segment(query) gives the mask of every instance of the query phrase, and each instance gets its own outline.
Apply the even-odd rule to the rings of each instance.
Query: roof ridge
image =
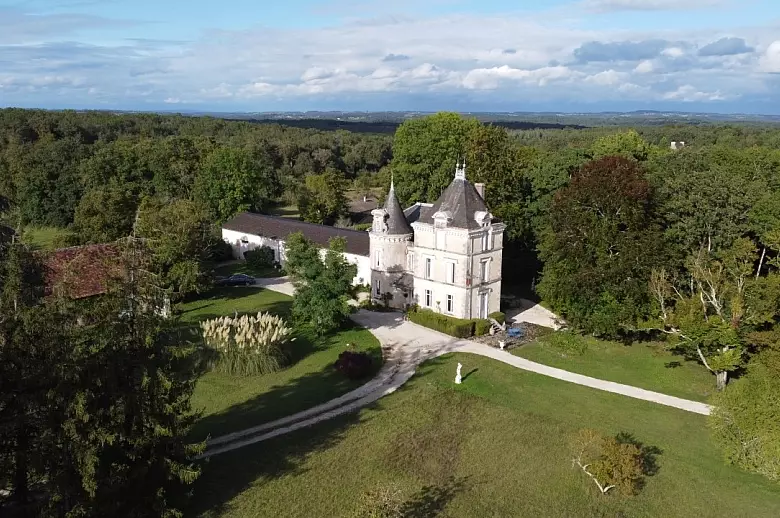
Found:
[[[236,214],[231,220],[240,215],[245,214],[252,217],[261,218],[267,218],[282,221],[286,223],[297,224],[304,226],[321,227],[327,227],[339,231],[352,232],[361,234],[366,233],[366,231],[321,224],[303,221],[298,219],[280,216],[256,213],[247,211]],[[229,223],[229,220],[222,225]]]

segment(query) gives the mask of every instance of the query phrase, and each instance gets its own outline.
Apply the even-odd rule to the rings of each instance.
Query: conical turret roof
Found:
[[[414,233],[407,220],[395,193],[393,181],[391,179],[391,184],[389,192],[385,202],[384,209],[387,214],[385,222],[386,224],[386,233],[394,235],[404,235]]]

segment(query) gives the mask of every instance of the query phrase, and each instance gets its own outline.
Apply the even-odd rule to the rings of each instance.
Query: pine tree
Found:
[[[187,439],[188,430],[197,417],[190,409],[190,399],[194,385],[194,347],[183,342],[171,323],[161,318],[162,292],[144,267],[146,254],[137,241],[130,239],[123,255],[124,275],[99,299],[85,306],[66,302],[64,311],[80,316],[82,325],[73,328],[69,338],[74,368],[61,369],[62,387],[56,406],[61,412],[63,436],[58,454],[62,459],[62,467],[52,480],[53,490],[50,509],[55,515],[63,512],[86,516],[178,516],[177,499],[200,473],[191,458],[203,449],[203,444],[190,444]]]

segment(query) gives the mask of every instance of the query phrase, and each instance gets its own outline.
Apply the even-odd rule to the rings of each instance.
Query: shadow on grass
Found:
[[[198,516],[208,512],[207,516],[220,516],[230,511],[230,502],[236,497],[258,483],[282,476],[295,476],[303,473],[307,470],[302,466],[310,454],[331,448],[343,438],[350,428],[367,420],[363,413],[356,412],[343,415],[320,424],[204,460],[201,465],[202,473],[194,485],[192,498],[185,516]]]
[[[198,295],[194,300],[184,300],[183,308],[179,307],[176,312],[177,316],[186,321],[190,315],[197,316],[198,320],[220,316],[231,315],[237,310],[239,314],[248,313],[255,313],[259,310],[272,312],[288,318],[292,307],[292,298],[278,294],[279,299],[285,298],[290,300],[278,300],[274,302],[255,304],[251,297],[267,290],[259,287],[222,287],[213,289],[206,293]],[[232,308],[229,301],[243,300],[247,301],[243,304],[232,304]],[[216,307],[213,313],[207,311],[199,312],[210,307]],[[257,306],[252,309],[251,305]]]
[[[382,363],[382,354],[380,344],[364,350],[372,357],[372,369],[365,378],[352,381],[337,371],[333,365],[337,356],[320,370],[303,375],[274,386],[258,395],[228,408],[224,411],[203,417],[193,427],[191,436],[199,441],[209,436],[214,437],[271,421],[308,409],[356,389],[371,379],[380,370]],[[296,340],[292,342],[288,352],[289,368],[312,354],[330,349],[342,350],[347,345],[339,341],[342,335],[338,334],[317,338],[310,329],[297,329],[295,333]],[[358,330],[360,327],[350,324],[340,331]],[[217,383],[217,389],[224,388]],[[247,382],[251,382],[251,378],[247,378]]]
[[[464,382],[473,374],[479,371],[479,369],[478,368],[474,368],[463,376],[461,381]]]
[[[620,432],[615,437],[618,443],[623,444],[630,444],[638,448],[641,453],[642,467],[642,474],[647,477],[655,476],[660,470],[660,466],[658,462],[658,457],[663,454],[663,450],[656,446],[647,445],[642,443],[632,434],[628,432]],[[644,480],[637,488],[641,490],[645,484]]]
[[[405,502],[401,511],[401,515],[405,518],[431,518],[439,515],[456,495],[468,489],[468,481],[467,477],[459,477],[451,476],[447,480],[440,484],[425,486]]]

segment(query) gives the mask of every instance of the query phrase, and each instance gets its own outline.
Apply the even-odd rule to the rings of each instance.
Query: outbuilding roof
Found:
[[[123,271],[120,249],[116,244],[96,244],[58,249],[50,252],[41,252],[46,295],[59,294],[75,299],[85,298],[106,293],[111,280],[121,277]]]
[[[285,239],[291,234],[299,232],[315,243],[326,248],[330,239],[337,237],[343,237],[346,241],[346,253],[368,257],[370,253],[369,248],[369,234],[365,231],[359,231],[303,222],[295,219],[278,217],[247,212],[242,212],[223,224],[224,229],[252,235],[275,239]]]

